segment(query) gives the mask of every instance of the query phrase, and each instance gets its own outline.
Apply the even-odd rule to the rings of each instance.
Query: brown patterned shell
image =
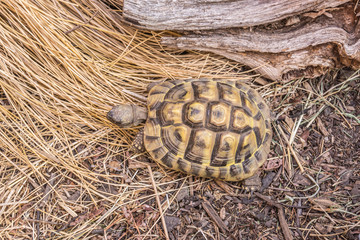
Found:
[[[267,105],[257,92],[245,84],[223,80],[190,79],[188,80],[177,80],[164,82],[152,88],[148,98],[148,117],[144,130],[144,141],[145,147],[153,159],[170,168],[198,176],[222,179],[228,181],[238,181],[252,176],[265,161],[269,152],[272,135],[270,124],[270,111]]]

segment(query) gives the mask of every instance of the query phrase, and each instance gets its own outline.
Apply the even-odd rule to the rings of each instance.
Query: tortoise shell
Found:
[[[268,106],[257,92],[245,84],[226,80],[188,79],[190,80],[177,80],[164,82],[155,86],[150,90],[148,100],[148,117],[144,129],[144,146],[154,160],[172,169],[202,177],[215,178],[230,181],[238,181],[252,176],[256,171],[266,160],[269,152],[272,135],[270,123],[270,111]]]

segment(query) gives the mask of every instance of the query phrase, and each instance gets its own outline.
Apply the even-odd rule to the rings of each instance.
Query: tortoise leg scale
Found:
[[[145,152],[144,139],[144,129],[142,128],[138,133],[135,138],[132,144],[131,150],[137,153],[140,153]]]

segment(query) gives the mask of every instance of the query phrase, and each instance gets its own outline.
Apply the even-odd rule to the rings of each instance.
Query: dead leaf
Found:
[[[339,210],[341,210],[341,206],[334,202],[328,199],[320,198],[314,198],[309,200],[313,205],[313,209],[317,210],[318,211],[325,211],[329,213],[331,213],[335,212]]]
[[[132,182],[131,178],[127,175],[123,173],[120,173],[116,175],[118,176],[124,180],[126,184],[127,183],[131,183]]]
[[[143,204],[142,207],[145,211],[154,211],[149,205],[145,204]]]
[[[308,17],[315,19],[314,18],[320,17],[318,16],[324,15],[330,18],[333,18],[333,15],[327,11],[329,10],[327,9],[323,9],[317,12],[313,12],[305,13],[302,15]]]
[[[129,212],[127,208],[125,207],[127,206],[123,206],[122,209],[122,213],[123,211],[124,217],[128,220],[132,220],[133,218],[131,212]]]
[[[285,116],[285,121],[289,127],[290,130],[293,129],[294,125],[294,123],[292,119],[287,116]]]
[[[311,130],[307,129],[304,131],[303,132],[300,136],[301,139],[306,143],[308,138],[310,134],[310,131]]]
[[[307,82],[305,82],[304,84],[305,90],[306,88],[309,92],[313,92],[313,90],[309,83]]]
[[[262,77],[258,77],[254,79],[255,82],[263,86],[269,84],[269,82],[263,78]]]
[[[348,112],[352,112],[356,110],[354,106],[345,106],[345,107]]]
[[[288,17],[286,24],[284,25],[288,26],[296,24],[300,22],[300,18],[298,16],[294,16],[289,18]]]
[[[310,186],[312,183],[309,179],[300,173],[296,173],[293,179],[293,184],[296,186]]]
[[[133,159],[129,159],[128,162],[128,168],[131,169],[137,169],[141,168],[139,169],[147,168],[147,165],[150,163],[144,163]]]
[[[279,168],[282,164],[282,160],[281,158],[277,158],[275,159],[271,159],[267,161],[265,167],[263,168],[267,171],[273,170]]]
[[[327,230],[327,229],[324,225],[320,223],[316,223],[314,227],[321,233],[324,234],[328,233]]]
[[[219,215],[222,220],[224,220],[226,216],[226,211],[224,207],[223,206],[220,210],[220,211]]]
[[[110,169],[117,171],[120,171],[122,169],[121,164],[117,161],[110,161],[108,165]]]
[[[328,163],[332,163],[333,161],[331,157],[331,155],[329,151],[328,152],[324,152],[321,156],[322,163],[324,161]]]
[[[104,208],[93,208],[92,211],[86,213],[82,215],[81,215],[75,219],[76,220],[72,222],[68,225],[72,226],[75,226],[90,219],[94,219],[104,211]]]

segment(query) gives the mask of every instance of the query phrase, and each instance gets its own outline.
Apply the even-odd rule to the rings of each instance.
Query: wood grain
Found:
[[[286,0],[288,1],[278,0],[267,1],[259,0],[183,0],[179,1],[173,0],[124,0],[123,15],[125,20],[139,27],[151,30],[200,30],[226,28],[255,26],[281,20],[291,16],[310,11],[318,11],[322,9],[335,7],[350,1],[351,0]]]
[[[241,28],[223,29],[208,31],[199,31],[179,37],[166,37],[162,38],[162,44],[175,48],[190,50],[198,50],[215,53],[237,61],[254,69],[265,77],[278,81],[286,81],[300,77],[315,77],[324,73],[329,69],[337,67],[346,66],[356,69],[360,68],[360,25],[357,18],[353,12],[352,6],[333,11],[330,16],[323,15],[314,20],[310,20],[307,22],[302,22],[293,26],[276,29],[245,29]]]
[[[162,37],[162,44],[174,48],[188,50],[198,50],[218,54],[239,62],[254,69],[263,76],[273,80],[283,82],[302,77],[313,78],[325,73],[330,69],[344,66],[356,69],[360,69],[360,25],[358,9],[353,2],[346,0],[290,0],[286,1],[278,0],[267,1],[255,0],[184,0],[180,1],[164,0],[124,0],[124,19],[138,27],[153,30],[168,30],[183,31],[184,36],[176,37]]]

